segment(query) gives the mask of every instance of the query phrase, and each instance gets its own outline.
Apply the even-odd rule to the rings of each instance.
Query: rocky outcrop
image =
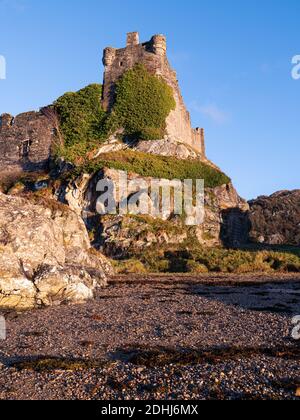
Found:
[[[65,206],[44,199],[34,203],[24,198],[9,196],[0,193],[0,308],[26,309],[46,305],[65,303],[76,303],[84,301],[92,297],[95,288],[106,285],[106,275],[111,271],[111,266],[103,255],[91,249],[89,237],[82,219]]]
[[[126,258],[133,254],[137,255],[146,251],[150,248],[156,247],[161,248],[168,246],[178,246],[184,243],[188,238],[188,230],[181,220],[175,217],[167,221],[152,219],[154,218],[139,216],[107,216],[101,219],[101,241],[105,254],[115,258]]]
[[[114,133],[106,142],[102,144],[92,158],[98,158],[104,154],[122,151],[128,149],[139,152],[168,157],[172,157],[184,160],[198,160],[206,163],[216,169],[220,170],[217,166],[210,161],[202,154],[198,152],[192,147],[185,143],[166,137],[160,140],[130,142],[128,143],[121,141]],[[123,133],[120,130],[118,134]]]
[[[174,157],[180,159],[200,159],[202,158],[201,154],[196,152],[193,148],[186,144],[167,138],[163,139],[154,141],[142,141],[137,144],[135,148],[136,151],[158,155],[170,157]]]
[[[58,194],[60,200],[65,201],[77,214],[82,216],[89,230],[93,233],[94,238],[93,244],[97,247],[103,247],[108,256],[126,256],[129,250],[144,250],[152,246],[179,245],[188,240],[197,241],[202,245],[211,247],[220,245],[224,242],[237,246],[247,240],[246,228],[247,218],[249,207],[246,201],[240,198],[231,183],[215,188],[205,188],[205,212],[204,223],[198,226],[188,227],[185,222],[185,218],[168,214],[157,217],[144,217],[124,215],[114,215],[98,216],[96,209],[97,200],[100,195],[96,188],[98,181],[105,179],[113,180],[117,186],[120,172],[112,169],[104,169],[98,173],[92,176],[84,174],[63,188]],[[141,179],[149,186],[152,178],[142,178],[137,174],[131,174],[127,175],[129,180]],[[127,201],[133,191],[128,191]],[[120,203],[116,194],[116,204]],[[239,238],[237,232],[243,232]]]
[[[218,187],[205,190],[205,217],[204,224],[197,229],[197,237],[201,245],[210,247],[224,245],[231,247],[237,247],[245,244],[248,239],[248,213],[249,207],[246,201],[239,196],[231,182],[229,184]]]
[[[300,190],[293,191],[281,191],[274,194],[269,197],[263,196],[249,202],[250,208],[250,214],[251,230],[250,234],[251,240],[262,244],[275,245],[281,245],[285,244],[294,245],[300,245]]]
[[[116,136],[111,136],[109,140],[100,147],[94,157],[96,158],[104,154],[126,150],[130,149],[135,151],[157,155],[170,157],[174,157],[180,159],[198,159],[200,160],[204,158],[192,148],[186,144],[167,138],[160,140],[142,141],[131,143],[122,142],[115,137]]]

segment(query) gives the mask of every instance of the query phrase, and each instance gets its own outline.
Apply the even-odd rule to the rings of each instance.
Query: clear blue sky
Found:
[[[296,81],[291,78],[291,58],[300,52],[299,22],[300,18],[300,0],[150,0],[115,0],[111,2],[99,0],[0,0],[0,53],[7,59],[7,80],[0,80],[0,113],[7,112],[14,114],[38,108],[51,102],[66,91],[78,89],[92,82],[102,82],[102,49],[107,46],[120,47],[124,45],[126,31],[139,31],[143,40],[148,40],[154,33],[165,33],[168,38],[168,52],[172,64],[176,68],[186,103],[192,113],[193,125],[206,128],[207,155],[231,176],[240,194],[248,199],[263,194],[270,194],[278,190],[300,188],[299,177],[300,133],[299,126],[300,80]]]

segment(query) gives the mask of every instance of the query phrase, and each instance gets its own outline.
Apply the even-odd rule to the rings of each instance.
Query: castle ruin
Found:
[[[115,87],[116,83],[126,71],[132,68],[137,64],[143,64],[150,73],[161,77],[172,87],[177,108],[169,114],[166,122],[167,134],[168,139],[186,144],[195,150],[201,158],[205,158],[205,151],[204,130],[199,128],[195,129],[191,128],[191,120],[181,95],[176,73],[171,67],[167,58],[167,52],[166,37],[162,35],[156,35],[148,42],[140,43],[138,32],[127,34],[127,47],[120,49],[108,48],[104,50],[103,62],[105,67],[102,104],[105,110],[110,111],[114,105],[115,97]],[[51,154],[51,148],[58,132],[58,124],[51,112],[51,107],[46,107],[37,112],[27,112],[14,117],[8,114],[0,115],[0,176],[5,172],[24,171],[33,172],[47,169]]]
[[[138,32],[127,33],[127,44],[125,48],[117,49],[109,47],[104,50],[103,61],[105,69],[104,73],[103,94],[103,106],[106,111],[110,111],[114,105],[115,97],[115,89],[116,83],[122,76],[127,71],[132,68],[137,64],[143,64],[150,73],[162,77],[168,85],[172,87],[176,104],[176,109],[170,113],[166,122],[168,139],[184,143],[190,146],[205,158],[205,145],[204,130],[199,128],[195,129],[191,128],[191,119],[181,95],[176,73],[171,67],[167,58],[167,48],[166,37],[163,35],[156,35],[148,42],[140,43]]]
[[[55,126],[49,117],[47,111],[47,107],[38,112],[27,112],[14,117],[8,114],[3,114],[0,118],[0,175],[4,172],[12,172],[21,170],[26,171],[39,171],[47,169],[51,152],[51,147],[56,134]]]

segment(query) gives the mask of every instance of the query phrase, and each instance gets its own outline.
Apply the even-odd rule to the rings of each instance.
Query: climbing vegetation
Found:
[[[106,113],[101,105],[102,85],[92,84],[76,92],[70,92],[66,93],[54,102],[54,108],[59,118],[60,130],[64,142],[57,147],[56,154],[63,157],[67,160],[77,164],[89,160],[89,153],[109,137],[108,136],[120,128],[124,129],[124,136],[136,140],[151,140],[164,138],[166,126],[166,119],[171,111],[176,105],[171,87],[161,78],[150,74],[143,65],[138,65],[126,72],[116,85],[116,99],[112,112]]]
[[[124,128],[127,136],[142,140],[152,140],[164,138],[166,125],[166,119],[172,110],[175,109],[176,104],[174,98],[172,88],[161,78],[150,74],[143,65],[137,65],[132,69],[127,71],[119,81],[116,87],[116,101],[113,109],[112,118],[115,118],[119,126]]]
[[[105,139],[106,135],[104,131],[105,126],[104,122],[106,115],[101,105],[102,86],[97,84],[92,84],[76,92],[68,92],[55,101],[54,106],[60,119],[60,130],[64,140],[64,144],[56,153],[71,161],[76,161],[77,158],[85,156],[87,152],[94,148]]]

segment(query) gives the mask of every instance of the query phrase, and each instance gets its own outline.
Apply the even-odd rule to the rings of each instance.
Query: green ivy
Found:
[[[127,71],[117,83],[116,88],[116,101],[113,109],[112,118],[116,119],[119,125],[125,129],[126,135],[133,137],[134,139],[149,140],[161,139],[165,135],[166,123],[166,119],[170,113],[176,106],[172,89],[162,78],[150,74],[143,65],[137,65],[132,69]]]
[[[106,115],[101,105],[102,86],[97,84],[92,84],[76,92],[70,92],[65,94],[55,101],[54,106],[59,116],[60,122],[60,129],[64,139],[64,143],[63,150],[59,150],[59,154],[71,160],[79,156],[83,156],[92,148],[101,142],[106,137],[103,129],[104,125],[104,120]]]

